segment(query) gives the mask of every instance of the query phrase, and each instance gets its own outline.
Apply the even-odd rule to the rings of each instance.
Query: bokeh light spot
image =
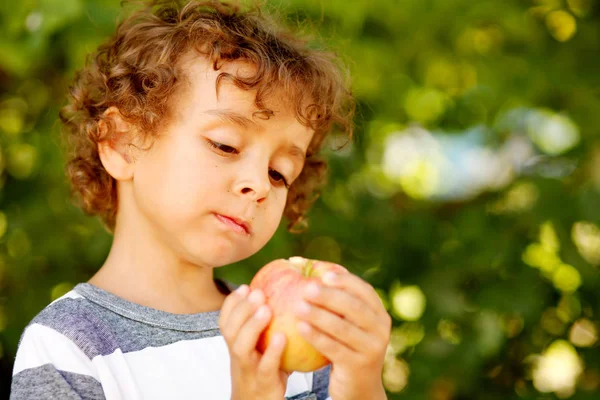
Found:
[[[535,388],[539,391],[545,393],[553,392],[562,397],[567,397],[573,394],[578,377],[582,374],[583,369],[583,365],[576,351],[571,344],[564,340],[555,340],[547,349],[543,354],[536,359],[533,368],[533,383]]]
[[[425,333],[423,325],[418,322],[405,322],[401,326],[392,328],[390,340],[390,345],[396,355],[404,352],[408,348],[416,345],[421,342],[424,337]]]
[[[0,127],[6,134],[11,135],[15,135],[21,132],[23,128],[24,122],[24,117],[18,110],[12,109],[5,109],[0,111]]]
[[[385,359],[383,371],[383,383],[386,390],[393,393],[397,393],[403,390],[407,385],[410,372],[409,366],[404,360],[391,356]]]
[[[547,221],[542,224],[540,229],[539,240],[541,245],[546,251],[551,252],[557,252],[560,247],[560,243],[558,237],[556,233],[553,224],[549,221]]]
[[[580,140],[580,134],[578,126],[569,118],[564,115],[556,114],[549,110],[540,109],[528,112],[527,117],[527,130],[530,138],[539,148],[543,152],[550,155],[558,155],[566,152],[576,146]]]
[[[581,276],[578,270],[572,266],[567,264],[560,264],[554,273],[552,280],[555,287],[560,290],[564,292],[570,293],[576,291],[580,286],[582,282]]]
[[[391,292],[391,301],[393,314],[406,321],[415,321],[420,319],[425,310],[426,304],[426,298],[421,289],[417,285],[400,287],[393,288]]]
[[[18,179],[26,179],[32,174],[37,162],[37,149],[31,145],[22,143],[24,144],[15,144],[9,147],[7,161],[7,170],[12,176]]]
[[[490,212],[498,214],[521,213],[530,210],[536,203],[539,197],[539,192],[535,184],[528,182],[521,182],[510,188],[506,194],[489,208]]]
[[[579,221],[574,224],[572,230],[572,239],[582,257],[589,263],[593,265],[600,265],[600,228],[591,222],[583,221]]]
[[[532,267],[537,268],[544,272],[549,273],[553,272],[560,263],[560,259],[556,253],[548,250],[538,243],[533,243],[528,245],[522,256],[524,262]]]
[[[574,323],[571,328],[569,332],[569,341],[576,346],[581,347],[591,347],[597,342],[598,338],[598,330],[596,325],[590,320],[585,318],[581,318]]]
[[[551,35],[557,40],[561,42],[566,42],[574,36],[577,30],[577,23],[574,17],[570,13],[560,10],[556,10],[547,14],[546,19],[546,25]]]
[[[7,241],[7,246],[8,254],[13,258],[18,259],[23,257],[29,254],[31,250],[31,243],[29,238],[27,234],[24,230],[20,229],[15,229],[9,237]]]
[[[446,95],[442,92],[431,88],[419,88],[410,90],[407,94],[404,104],[405,109],[407,114],[411,120],[426,123],[432,122],[438,119],[445,112],[448,102]]]

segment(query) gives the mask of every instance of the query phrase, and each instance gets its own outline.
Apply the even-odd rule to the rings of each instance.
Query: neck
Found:
[[[177,314],[189,314],[219,310],[226,296],[219,291],[214,281],[212,268],[193,264],[184,261],[154,235],[153,230],[138,221],[125,220],[121,219],[117,222],[111,250],[104,264],[88,282],[127,300],[145,306]]]

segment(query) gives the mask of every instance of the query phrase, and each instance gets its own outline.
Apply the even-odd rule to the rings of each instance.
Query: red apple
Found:
[[[272,336],[275,332],[281,332],[285,334],[287,339],[282,358],[281,369],[288,372],[296,371],[305,372],[314,371],[326,365],[330,362],[304,339],[297,330],[297,319],[294,311],[296,304],[303,299],[303,292],[308,283],[315,282],[321,285],[321,278],[327,272],[344,273],[348,270],[337,264],[323,261],[306,259],[301,257],[292,257],[288,259],[278,259],[271,262],[260,269],[250,283],[250,288],[262,290],[266,298],[266,304],[272,309],[273,317],[270,323],[262,333],[257,344],[257,348],[262,354],[269,344]]]

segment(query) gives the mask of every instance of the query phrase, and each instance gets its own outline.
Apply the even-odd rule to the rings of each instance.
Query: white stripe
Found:
[[[13,376],[26,369],[39,367],[46,364],[51,363],[59,370],[91,376],[98,380],[98,377],[94,370],[92,362],[78,346],[68,338],[51,328],[38,324],[32,324],[25,331],[18,349],[13,371]]]
[[[107,356],[97,356],[92,360],[98,371],[105,387],[105,371],[114,383],[106,386],[114,387],[126,399],[190,399],[195,398],[218,399],[228,399],[231,395],[230,361],[226,344],[222,336],[183,341],[160,347],[151,347],[138,351],[124,354],[119,350]],[[289,378],[285,396],[290,396],[311,390],[312,380],[312,373],[292,373]],[[116,393],[106,393],[107,400],[116,400],[122,398]]]
[[[84,296],[82,296],[75,291],[73,289],[62,296],[56,299],[49,304],[51,304],[55,303],[61,300],[69,298],[72,299],[82,298]]]
[[[137,386],[132,374],[131,368],[127,363],[121,350],[118,348],[115,352],[108,356],[95,356],[92,361],[97,370],[103,389],[106,400],[137,400],[142,399],[143,390]],[[141,366],[142,372],[149,366]]]
[[[50,363],[59,370],[91,376],[101,383],[107,400],[170,399],[188,399],[192,398],[227,399],[231,396],[230,360],[226,344],[222,336],[178,342],[160,347],[149,347],[142,350],[123,354],[119,348],[110,355],[94,357],[91,361],[71,340],[51,328],[38,324],[32,324],[25,331],[17,353],[13,375],[30,368],[34,368]],[[285,396],[292,396],[312,389],[313,373],[300,373],[294,372],[289,377]]]
[[[307,387],[312,391],[313,379],[314,373],[312,372],[308,373],[301,373],[301,374],[304,378],[306,382]]]

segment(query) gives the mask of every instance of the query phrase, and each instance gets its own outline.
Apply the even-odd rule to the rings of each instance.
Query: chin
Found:
[[[213,268],[217,268],[235,263],[254,255],[259,249],[247,249],[235,248],[231,242],[222,241],[221,243],[213,240],[210,245],[188,248],[188,255],[193,264]]]

